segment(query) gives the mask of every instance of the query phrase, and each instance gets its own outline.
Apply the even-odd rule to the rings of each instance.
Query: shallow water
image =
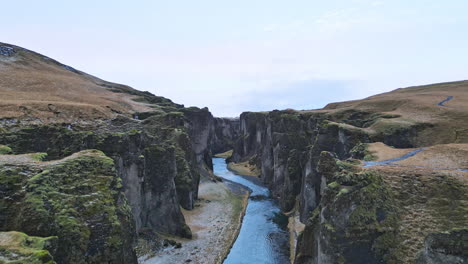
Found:
[[[363,167],[370,167],[378,165],[388,165],[392,163],[404,160],[416,155],[418,153],[424,150],[425,150],[425,148],[422,148],[415,150],[408,153],[400,157],[388,160],[372,162],[365,162]]]
[[[414,156],[420,152],[426,149],[427,148],[421,148],[410,152],[400,157],[388,160],[372,162],[364,162],[363,168],[364,167],[370,167],[379,165],[383,165],[400,166],[400,165],[393,163],[396,162],[401,161],[409,158]],[[468,172],[468,169],[463,169],[459,168],[457,169],[433,167],[425,166],[411,166],[411,167],[427,169],[442,170],[455,170],[464,172]]]
[[[446,99],[436,104],[439,106],[447,107],[447,106],[443,104],[453,99],[453,96],[448,96]]]
[[[236,174],[228,170],[224,159],[220,158],[213,158],[214,172],[217,176],[243,185],[247,187],[252,191],[247,207],[239,235],[224,263],[227,264],[278,264],[289,263],[289,235],[287,231],[279,227],[273,220],[280,211],[275,201],[270,197],[269,190],[264,186],[259,183],[255,183],[247,178]]]

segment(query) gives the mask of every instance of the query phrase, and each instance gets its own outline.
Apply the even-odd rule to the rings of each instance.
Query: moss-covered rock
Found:
[[[0,232],[0,263],[31,264],[52,264],[56,263],[52,255],[57,250],[58,244],[57,237],[33,237],[20,232],[11,231],[9,232]]]
[[[416,264],[434,263],[455,264],[468,262],[468,253],[467,249],[468,233],[468,228],[465,228],[459,229],[454,229],[447,232],[437,233],[433,233],[427,236],[425,240],[425,246],[419,255]]]
[[[132,236],[133,228],[130,210],[123,194],[121,180],[116,174],[113,160],[105,156],[102,152],[95,150],[90,150],[81,152],[73,157],[49,166],[41,172],[29,178],[20,169],[4,171],[0,174],[1,182],[7,182],[13,189],[21,187],[24,192],[15,202],[16,211],[11,210],[11,206],[5,205],[9,211],[9,218],[4,220],[3,228],[11,230],[20,230],[28,234],[45,237],[50,236],[58,236],[58,249],[53,255],[55,260],[60,263],[100,263],[104,262],[123,263],[137,263],[132,248],[133,237]]]
[[[302,241],[298,251],[298,257],[295,263],[320,263],[320,259],[325,263],[375,263],[388,262],[390,258],[395,258],[398,236],[399,218],[395,200],[390,189],[377,173],[370,171],[362,171],[351,163],[336,161],[333,156],[323,152],[318,171],[323,174],[329,184],[326,186],[319,205],[309,219],[305,232],[301,239],[308,239],[308,241]],[[322,245],[317,248],[318,244]]]
[[[46,159],[48,155],[47,153],[35,153],[31,155],[31,158],[36,161],[42,161],[46,160]]]
[[[198,194],[198,185],[200,177],[200,171],[210,167],[203,165],[207,160],[211,162],[210,157],[206,153],[208,145],[200,146],[195,154],[193,150],[193,141],[183,112],[163,112],[149,116],[139,124],[132,120],[122,117],[112,120],[110,127],[103,128],[85,128],[75,127],[71,129],[63,125],[42,125],[30,126],[0,133],[0,144],[8,144],[14,147],[16,154],[39,152],[33,155],[38,160],[53,160],[65,157],[80,150],[92,148],[101,150],[114,160],[118,174],[123,181],[125,195],[129,198],[137,229],[144,228],[156,228],[152,231],[157,231],[175,235],[185,230],[185,224],[178,203],[186,209],[192,209]],[[150,212],[149,205],[146,201],[146,197],[158,197],[160,191],[142,187],[151,179],[160,177],[162,175],[159,171],[145,169],[148,159],[145,155],[145,147],[154,145],[161,146],[172,145],[175,149],[176,156],[170,156],[170,151],[165,154],[176,160],[177,170],[163,179],[172,182],[171,189],[175,185],[177,190],[163,190],[176,198],[175,203],[168,203],[172,198],[161,202],[163,210],[157,210],[159,215]],[[207,119],[212,118],[207,109],[193,109],[195,117]],[[142,211],[150,213],[153,218],[160,219],[164,217],[164,221],[153,221],[152,227],[147,226],[149,220]],[[176,218],[166,221],[165,216],[174,212],[178,211]],[[172,161],[161,164],[161,170],[170,165]],[[202,137],[198,142],[203,142],[209,139]],[[210,127],[208,123],[199,128]],[[197,133],[194,128],[193,133]]]
[[[375,155],[368,150],[368,144],[366,143],[359,143],[352,148],[350,152],[352,158],[358,159],[366,161],[372,161],[376,159]]]
[[[12,149],[9,147],[4,145],[0,145],[0,154],[10,154],[12,153]]]

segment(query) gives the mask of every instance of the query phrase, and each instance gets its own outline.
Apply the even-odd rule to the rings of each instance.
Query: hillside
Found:
[[[35,120],[39,119],[43,122],[68,122],[83,119],[89,120],[103,118],[109,118],[119,114],[129,115],[136,112],[151,111],[167,105],[179,106],[162,97],[157,97],[147,92],[142,92],[124,85],[108,82],[75,69],[38,53],[10,44],[0,43],[0,48],[4,51],[0,57],[0,119],[20,119]]]
[[[225,144],[223,132],[216,134],[213,125],[215,120],[207,108],[201,109],[196,107],[186,108],[167,99],[123,85],[107,82],[39,54],[17,46],[0,43],[0,212],[0,236],[8,239],[18,232],[39,238],[30,238],[24,235],[26,240],[54,237],[59,242],[46,247],[37,244],[38,255],[32,255],[32,249],[14,247],[0,243],[0,261],[17,261],[21,263],[56,263],[137,263],[137,245],[143,244],[154,250],[162,249],[169,243],[162,236],[192,237],[192,231],[186,223],[183,210],[193,210],[198,196],[198,187],[202,179],[206,181],[212,178],[211,148],[213,139],[222,149]],[[150,253],[138,248],[138,255]]]
[[[302,112],[317,113],[326,113],[331,116],[330,120],[345,123],[359,128],[372,135],[390,134],[394,130],[417,130],[420,137],[414,140],[414,146],[427,146],[446,143],[468,143],[468,123],[463,121],[468,119],[468,81],[461,81],[457,82],[444,83],[397,89],[390,92],[369,97],[365,99],[336,103],[331,103],[322,109]]]

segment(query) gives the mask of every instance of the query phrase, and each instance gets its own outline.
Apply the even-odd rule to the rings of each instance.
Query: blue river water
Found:
[[[214,174],[225,179],[242,185],[250,189],[251,192],[246,211],[242,224],[239,235],[223,264],[281,264],[289,263],[289,235],[287,231],[280,227],[277,223],[279,221],[273,221],[280,215],[280,211],[276,203],[271,197],[268,189],[260,184],[250,180],[246,177],[240,176],[228,170],[224,159],[220,158],[213,158]]]
[[[447,107],[447,106],[443,104],[453,99],[453,96],[448,96],[447,98],[442,101],[436,104],[439,106]]]
[[[370,167],[380,165],[391,165],[392,163],[404,160],[414,156],[425,149],[426,148],[421,148],[410,152],[400,157],[388,160],[371,162],[365,162],[363,167]]]

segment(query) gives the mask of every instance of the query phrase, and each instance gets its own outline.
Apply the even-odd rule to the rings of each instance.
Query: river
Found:
[[[245,215],[242,224],[239,235],[223,264],[282,264],[289,263],[289,235],[286,229],[287,219],[280,211],[276,203],[270,196],[269,190],[259,182],[252,178],[238,175],[228,170],[224,159],[220,158],[213,158],[214,174],[228,180],[242,185],[250,189],[251,191]]]

